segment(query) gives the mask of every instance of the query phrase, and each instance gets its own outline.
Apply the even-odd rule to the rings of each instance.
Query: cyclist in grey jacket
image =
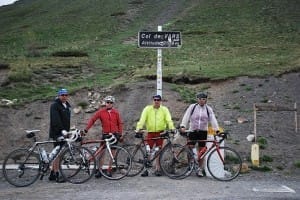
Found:
[[[207,100],[207,94],[203,92],[200,92],[197,96],[197,101],[199,101],[195,104],[191,104],[187,109],[183,117],[182,121],[180,125],[180,130],[183,134],[187,129],[190,131],[189,136],[188,135],[189,140],[206,140],[207,138],[208,125],[210,124],[212,126],[213,130],[217,132],[219,130],[219,126],[212,108],[206,104]],[[204,176],[203,171],[203,165],[204,161],[200,159],[199,164],[199,169],[197,173],[198,176],[200,177]],[[190,147],[191,148],[192,148],[194,153],[197,155],[197,151],[195,148],[196,141],[189,141],[188,143]],[[202,148],[206,146],[206,142],[198,142],[198,147],[200,152]]]

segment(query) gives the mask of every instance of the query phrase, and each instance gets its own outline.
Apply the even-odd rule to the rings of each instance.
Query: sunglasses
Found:
[[[113,102],[108,101],[105,103],[109,104],[113,104]]]
[[[68,94],[62,94],[59,96],[68,96]]]
[[[161,101],[161,99],[153,99],[153,101]]]

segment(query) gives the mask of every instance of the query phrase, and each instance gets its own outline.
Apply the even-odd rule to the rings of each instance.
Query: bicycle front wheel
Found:
[[[192,152],[186,147],[179,144],[171,144],[166,146],[165,146],[161,153],[160,158],[160,165],[163,172],[166,175],[170,178],[175,179],[181,179],[185,178],[190,175],[193,170],[195,164]]]
[[[39,155],[35,153],[31,153],[26,149],[19,149],[12,151],[5,159],[2,167],[2,171],[5,179],[11,184],[17,187],[23,187],[28,186],[35,182],[38,178],[40,175],[40,162]]]
[[[208,170],[212,177],[213,177],[218,180],[223,181],[228,181],[232,180],[238,176],[241,170],[242,165],[242,161],[238,153],[233,149],[229,147],[219,147],[219,149],[215,148],[209,155],[207,161],[207,166]]]
[[[65,180],[71,183],[78,184],[84,183],[85,182],[89,180],[93,175],[95,173],[96,165],[95,159],[91,151],[84,147],[74,147],[73,145],[73,147],[65,149],[60,156],[59,168],[62,175]]]
[[[106,178],[110,180],[118,180],[123,178],[128,175],[129,172],[131,168],[132,162],[130,153],[124,148],[119,146],[110,146],[111,151],[106,147],[102,152],[102,153],[99,157],[98,164],[99,162],[99,170],[102,175]]]
[[[145,154],[144,152],[139,145],[131,144],[126,146],[125,147],[131,155],[132,157],[132,165],[131,169],[128,174],[127,176],[132,177],[137,175],[142,172],[142,171],[144,168],[144,162]]]

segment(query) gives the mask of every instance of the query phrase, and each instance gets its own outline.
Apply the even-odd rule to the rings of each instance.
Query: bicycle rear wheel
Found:
[[[84,147],[74,147],[73,145],[73,147],[65,149],[60,156],[59,168],[62,175],[65,180],[71,183],[78,184],[84,183],[85,182],[89,180],[93,175],[95,173],[96,165],[95,159],[91,151]]]
[[[179,144],[170,144],[165,147],[161,153],[160,158],[160,165],[162,170],[164,174],[173,179],[181,179],[185,178],[190,175],[193,170],[195,163],[194,161],[192,152],[186,147]]]
[[[40,175],[40,160],[39,155],[35,153],[31,153],[26,149],[19,149],[12,151],[5,159],[2,167],[2,171],[5,179],[11,184],[17,187],[23,187],[28,186],[32,184],[37,180]]]
[[[207,161],[207,167],[210,174],[216,179],[222,181],[228,181],[232,180],[238,176],[240,172],[242,165],[242,161],[238,153],[233,149],[229,147],[219,147],[219,152],[218,149],[211,150],[213,151],[209,154]]]
[[[132,165],[131,169],[128,174],[127,176],[132,177],[137,175],[141,173],[144,168],[144,161],[145,155],[144,151],[140,148],[140,146],[134,144],[130,144],[130,145],[125,146],[125,150],[126,148],[131,155],[132,157]]]
[[[131,168],[132,162],[130,153],[124,148],[119,146],[110,146],[111,151],[111,155],[107,147],[104,149],[99,157],[98,161],[99,165],[99,170],[104,177],[110,180],[118,180],[123,178],[128,175],[129,172]]]

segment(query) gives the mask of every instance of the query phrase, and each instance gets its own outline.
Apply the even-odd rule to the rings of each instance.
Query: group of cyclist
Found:
[[[208,124],[210,123],[214,131],[218,132],[219,128],[218,123],[212,108],[206,104],[207,100],[207,93],[201,92],[196,95],[197,103],[189,105],[182,119],[180,126],[180,132],[185,133],[188,129],[190,133],[187,140],[203,140],[207,139]],[[139,120],[136,126],[136,132],[145,129],[147,133],[146,139],[151,149],[155,147],[161,148],[163,144],[163,139],[153,140],[150,139],[161,135],[159,134],[166,130],[175,130],[175,128],[169,109],[161,104],[163,98],[159,95],[152,96],[153,103],[145,107],[142,112]],[[105,105],[101,108],[89,119],[83,133],[85,133],[85,135],[98,119],[102,127],[102,139],[107,138],[109,134],[115,134],[121,142],[123,139],[123,122],[119,111],[113,107],[116,99],[112,96],[108,96],[104,98]],[[57,141],[53,146],[62,145],[61,139],[65,131],[69,131],[70,127],[70,121],[71,117],[70,105],[68,101],[68,90],[64,88],[59,90],[56,98],[50,109],[50,124],[49,137]],[[49,179],[58,182],[63,182],[59,176],[57,162],[53,162]],[[159,164],[158,158],[155,165],[156,170],[154,174],[158,177],[162,175]],[[203,175],[203,160],[199,162],[199,167],[197,174],[201,178]],[[197,142],[189,141],[189,143],[194,152],[196,143]],[[201,148],[205,147],[205,142],[198,142],[198,147]],[[146,170],[140,175],[144,177],[148,176],[148,171]],[[96,172],[95,177],[100,178],[102,173]]]

